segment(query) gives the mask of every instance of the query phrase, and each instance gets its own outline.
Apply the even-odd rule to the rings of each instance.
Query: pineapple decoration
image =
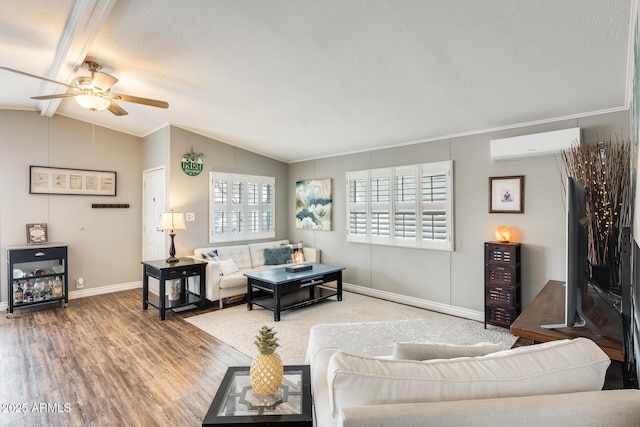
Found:
[[[284,370],[282,361],[279,355],[274,352],[279,345],[275,336],[276,332],[271,327],[263,326],[256,337],[254,343],[257,347],[258,351],[250,367],[250,380],[253,388],[259,395],[272,394],[278,390],[282,381]]]

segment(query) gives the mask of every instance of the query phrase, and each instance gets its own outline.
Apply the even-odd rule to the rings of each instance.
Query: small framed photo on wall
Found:
[[[505,176],[501,177],[489,177],[489,213],[513,213],[520,214],[524,213],[524,176]]]

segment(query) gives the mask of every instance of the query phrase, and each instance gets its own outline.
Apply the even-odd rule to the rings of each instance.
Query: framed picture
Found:
[[[43,166],[30,166],[30,194],[50,194],[73,195],[91,195],[116,196],[116,172],[106,171],[45,167]]]
[[[489,213],[516,213],[520,214],[524,213],[524,176],[505,176],[501,177],[489,177]]]
[[[44,244],[48,243],[47,227],[47,223],[35,223],[26,225],[27,241],[28,244]]]
[[[296,181],[296,187],[295,214],[296,228],[301,229],[309,229],[325,231],[331,230],[332,204],[331,187],[332,179],[319,179],[313,180]]]

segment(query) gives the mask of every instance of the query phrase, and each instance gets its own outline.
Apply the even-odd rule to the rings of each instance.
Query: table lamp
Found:
[[[166,259],[166,262],[171,263],[179,262],[179,258],[175,257],[175,252],[174,238],[175,234],[174,230],[182,230],[186,229],[183,213],[174,212],[171,209],[171,212],[165,212],[161,213],[160,229],[164,231],[165,230],[170,230],[171,244],[169,253],[170,257]]]
[[[511,236],[510,234],[510,230],[505,226],[500,226],[496,229],[495,233],[495,237],[497,241],[506,243],[509,242]]]

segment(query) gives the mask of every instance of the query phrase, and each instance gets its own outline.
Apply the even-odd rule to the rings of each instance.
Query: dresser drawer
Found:
[[[491,324],[497,326],[508,327],[514,322],[519,313],[519,307],[514,308],[510,308],[498,306],[485,306],[485,319],[487,324]]]
[[[196,276],[201,274],[202,269],[200,265],[192,265],[194,266],[181,267],[183,268],[167,271],[165,274],[168,279],[178,279],[182,277]]]
[[[520,256],[520,245],[492,243],[485,243],[485,262],[490,263],[495,263],[505,265],[514,266],[519,262]]]
[[[67,258],[67,246],[60,246],[58,247],[35,247],[32,249],[10,250],[9,252],[12,263],[18,263],[42,261],[46,260],[65,259]]]
[[[520,283],[520,268],[510,267],[501,265],[491,264],[487,264],[485,267],[485,284],[504,285],[509,285],[514,286]]]
[[[493,286],[487,285],[485,288],[486,293],[485,298],[485,303],[488,305],[499,305],[509,307],[514,307],[520,302],[520,287],[502,286]]]

